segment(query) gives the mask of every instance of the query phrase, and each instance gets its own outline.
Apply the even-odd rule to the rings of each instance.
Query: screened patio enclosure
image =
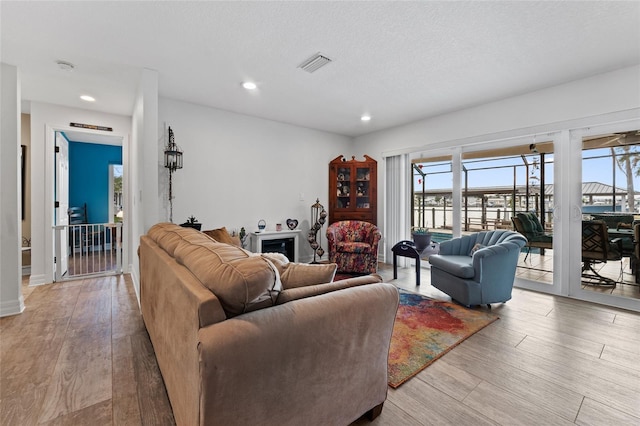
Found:
[[[499,229],[513,229],[511,218],[519,212],[534,212],[547,233],[554,233],[554,144],[547,141],[498,149],[461,153],[460,193],[462,201],[459,205],[460,229],[462,233]],[[640,166],[640,135],[637,131],[585,138],[582,145],[581,220],[602,219],[602,215],[621,215],[623,221],[633,222],[640,219],[637,183]],[[426,226],[434,233],[434,240],[441,241],[453,237],[453,166],[451,157],[414,158],[411,165],[412,187],[412,226]],[[553,249],[532,249],[532,254],[524,263],[525,251],[521,257],[518,270],[518,276],[543,283],[553,283]],[[626,293],[634,293],[640,298],[632,263],[635,240],[627,237],[625,257],[602,264],[603,274],[610,274],[616,283],[635,287]],[[610,291],[587,283],[584,288],[596,291]],[[616,229],[609,229],[615,236]]]

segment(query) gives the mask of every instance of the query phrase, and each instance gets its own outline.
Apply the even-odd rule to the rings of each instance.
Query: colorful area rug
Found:
[[[389,386],[396,388],[415,375],[467,338],[499,318],[495,314],[465,308],[454,303],[433,300],[418,294],[400,290],[400,302],[393,331],[389,356],[388,371]]]

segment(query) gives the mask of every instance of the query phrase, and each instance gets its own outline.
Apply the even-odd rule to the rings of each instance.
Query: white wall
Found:
[[[125,214],[129,215],[130,219],[125,221],[125,226],[131,264],[130,271],[138,299],[140,301],[139,260],[137,254],[139,239],[152,225],[160,220],[161,214],[158,201],[158,171],[160,167],[158,141],[158,76],[156,71],[146,69],[142,71],[131,122],[132,130],[131,146],[128,152],[123,152],[123,157],[125,168],[130,164],[130,173],[124,175],[124,184],[127,191],[126,197]]]
[[[53,215],[52,211],[53,201],[53,162],[54,158],[52,137],[47,141],[47,127],[55,129],[67,129],[70,122],[76,122],[111,127],[114,135],[122,136],[128,138],[131,132],[131,118],[129,117],[71,108],[51,104],[31,102],[31,207],[32,215],[31,228],[32,240],[32,263],[30,285],[39,285],[53,282],[52,259],[53,261],[52,234]]]
[[[640,108],[640,66],[634,66],[522,95],[447,114],[384,130],[355,138],[353,151],[362,152],[379,159],[386,155],[398,152],[417,152],[434,147],[453,147],[464,143],[488,141],[523,135],[563,130],[582,126],[602,124],[615,112],[616,119],[623,117],[632,118],[637,116],[635,109]],[[385,179],[384,163],[379,160],[378,175],[378,192],[382,195]],[[383,202],[378,202],[378,220],[380,224],[384,223]]]
[[[19,73],[16,67],[1,63],[0,68],[0,190],[2,194],[0,198],[0,316],[13,315],[21,312],[25,309],[21,292],[21,259],[20,253],[21,240],[21,205],[19,196],[21,187],[19,173],[20,117],[20,88]]]
[[[187,103],[160,98],[159,107],[159,123],[165,127],[161,144],[166,146],[166,127],[170,126],[174,132],[175,141],[184,152],[184,168],[173,174],[173,221],[180,224],[193,214],[203,225],[203,230],[225,226],[229,231],[245,227],[248,232],[256,230],[258,221],[264,218],[268,229],[274,230],[277,222],[286,227],[286,218],[297,218],[303,233],[300,246],[300,260],[307,261],[313,256],[307,240],[311,212],[310,207],[318,198],[328,211],[328,163],[337,156],[351,151],[352,138]],[[160,203],[165,210],[164,220],[168,220],[168,171],[163,169],[160,176]],[[327,249],[324,226],[322,243]]]
[[[379,156],[382,152],[413,147],[425,147],[434,143],[452,141],[537,126],[543,131],[562,130],[553,124],[614,112],[628,110],[640,107],[640,66],[634,66],[499,101],[419,121],[402,126],[384,130],[355,138],[355,150],[368,150]]]

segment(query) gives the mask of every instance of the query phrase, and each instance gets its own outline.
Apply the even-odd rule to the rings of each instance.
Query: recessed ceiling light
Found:
[[[243,82],[242,85],[245,89],[249,90],[253,90],[257,88],[257,86],[255,83],[251,82]]]
[[[371,116],[367,115],[362,115],[361,117],[361,121],[365,121],[366,122],[371,120]]]
[[[94,102],[95,100],[96,99],[91,96],[87,95],[84,95],[80,96],[81,99],[88,102]]]
[[[61,60],[57,60],[56,63],[60,69],[67,71],[73,71],[73,70],[75,67],[75,65],[69,62]]]

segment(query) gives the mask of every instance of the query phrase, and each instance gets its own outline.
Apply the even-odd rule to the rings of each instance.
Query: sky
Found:
[[[462,163],[468,171],[468,177],[469,187],[513,186],[514,165],[519,165],[516,169],[516,185],[522,185],[526,184],[526,177],[525,168],[520,157],[495,160],[466,160]],[[592,157],[583,160],[582,175],[582,182],[597,182],[613,185],[612,162],[611,157],[603,158],[592,158],[610,154],[609,149],[596,149],[583,152],[583,157]],[[425,188],[442,189],[452,187],[452,176],[450,163],[426,163],[421,169],[427,173]],[[553,155],[548,153],[545,157],[545,181],[553,184]],[[616,167],[616,187],[626,189],[626,177],[618,167]],[[422,189],[421,177],[414,170],[414,185],[417,190]],[[640,178],[635,175],[634,180],[635,191],[640,191]],[[529,175],[540,177],[539,170],[535,171],[531,166]],[[527,160],[531,163],[539,156],[527,156]],[[540,182],[537,180],[531,179],[530,184]],[[490,168],[490,170],[479,170],[485,168]]]

